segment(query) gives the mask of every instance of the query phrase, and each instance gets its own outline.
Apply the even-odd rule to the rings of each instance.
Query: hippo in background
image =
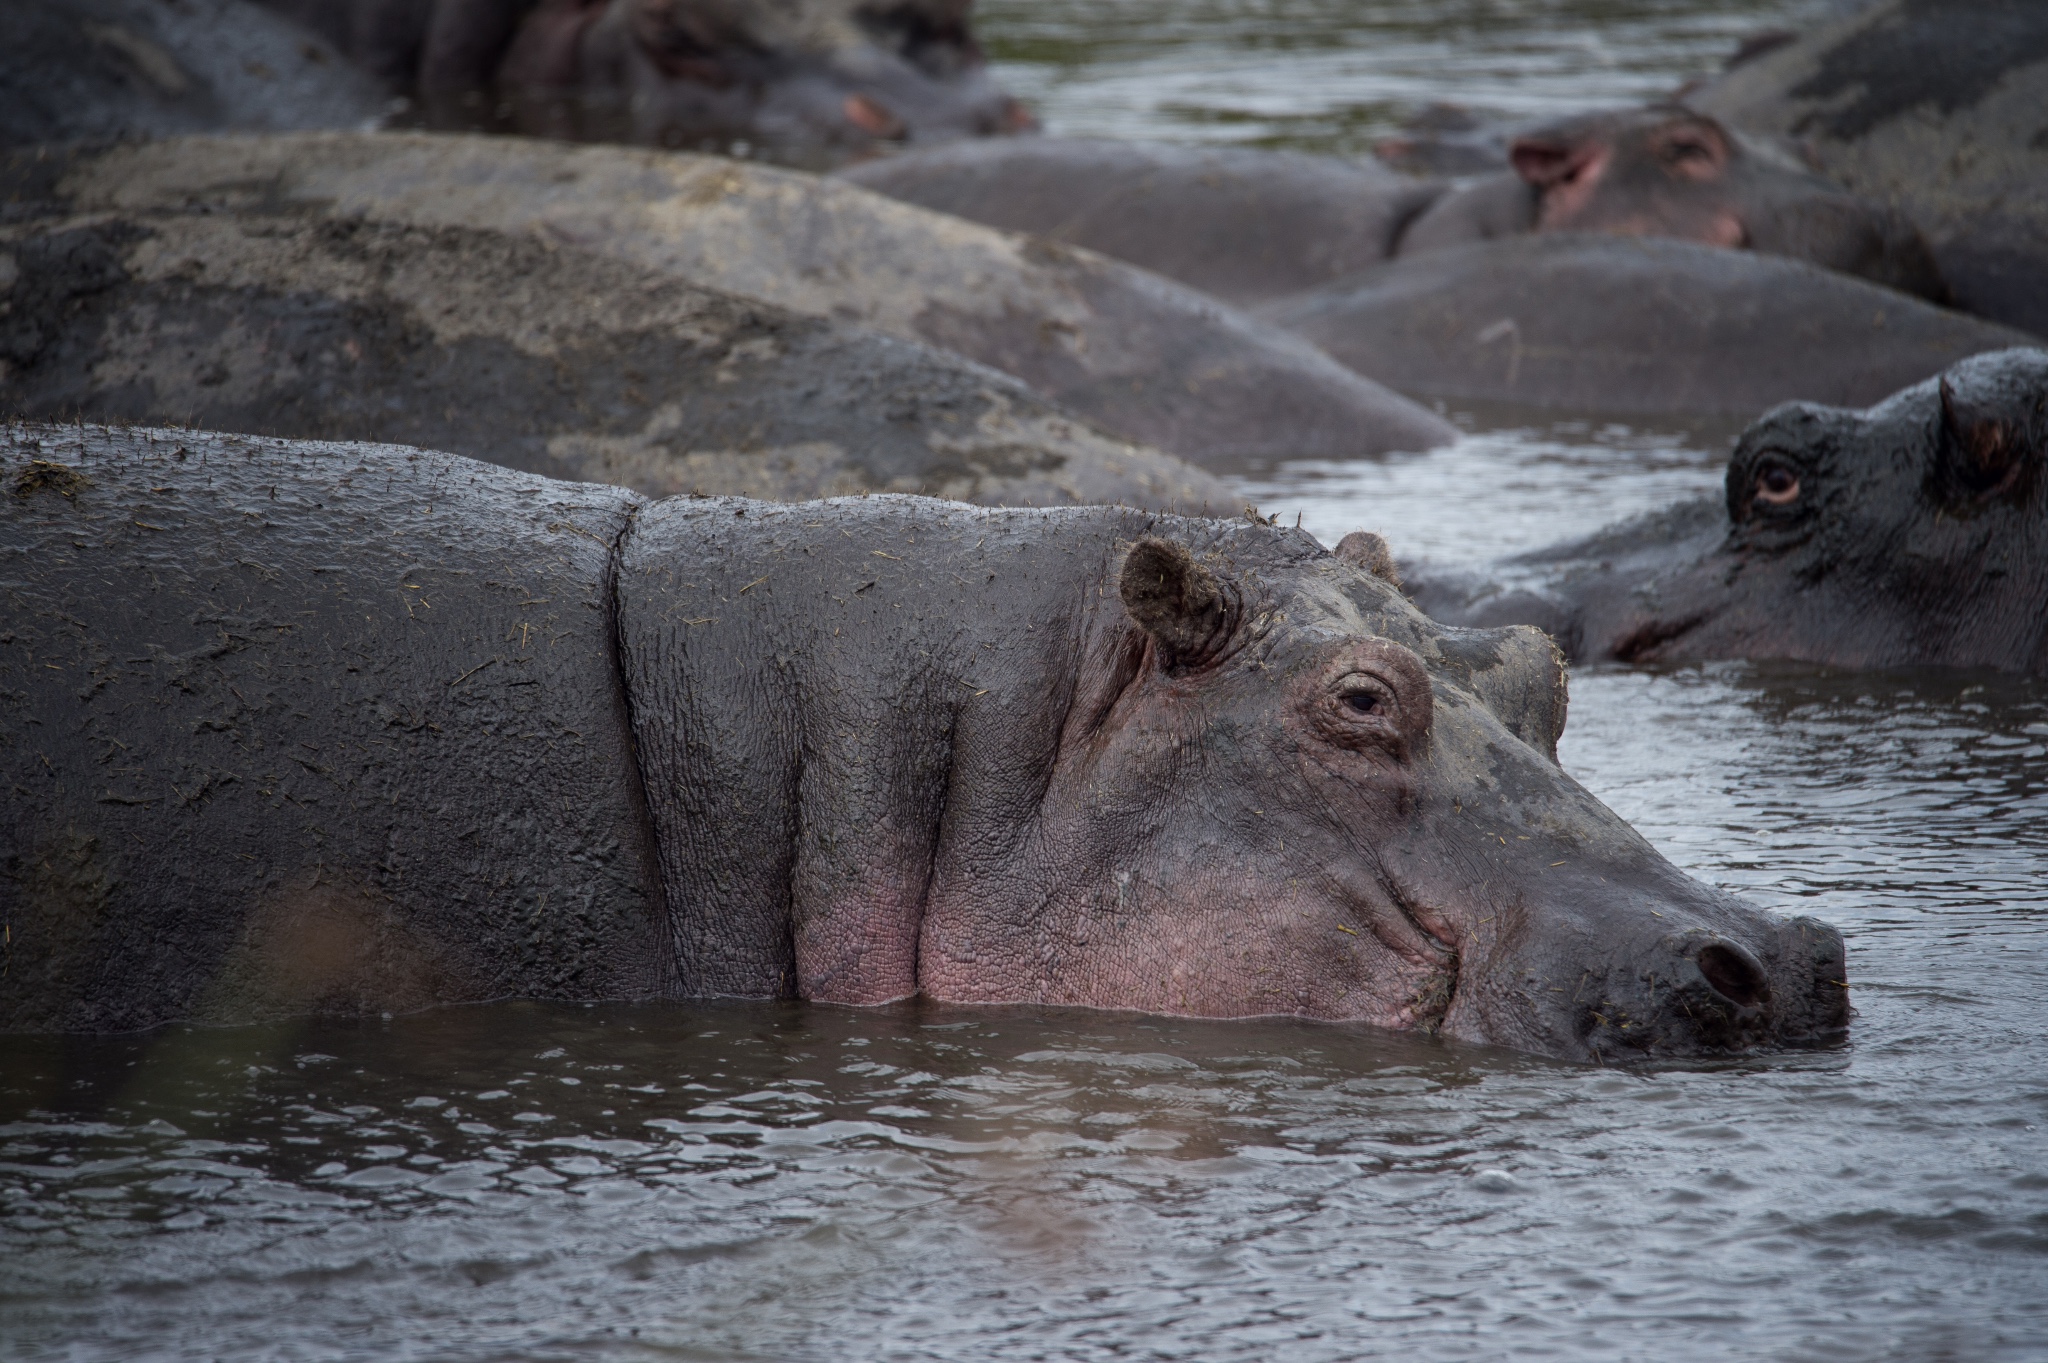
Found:
[[[1722,498],[1691,501],[1572,543],[1507,560],[1486,581],[1469,575],[1408,573],[1410,594],[1433,618],[1468,625],[1536,624],[1549,632],[1575,661],[1684,662],[1723,658],[1783,659],[1854,668],[1937,665],[2048,673],[2048,350],[2018,349],[1973,357],[1862,412],[1799,402],[1776,408],[1752,424],[1735,443]]]
[[[1013,376],[1096,428],[1215,470],[1293,458],[1353,458],[1446,445],[1457,432],[1438,415],[1348,369],[1299,337],[1121,262],[1008,234],[898,203],[832,179],[711,157],[500,137],[383,133],[175,139],[144,146],[88,147],[0,156],[0,196],[19,216],[66,217],[100,212],[285,214],[525,235],[582,249],[701,288],[951,351]]]
[[[257,131],[361,127],[383,118],[389,101],[374,79],[353,67],[331,43],[245,0],[183,0],[175,5],[156,0],[8,0],[0,6],[0,147],[235,129]]]
[[[1683,94],[1686,104],[1753,134],[1783,139],[1816,168],[1868,200],[1889,205],[1910,218],[1926,236],[1958,307],[2048,337],[2048,147],[2043,112],[2048,109],[2048,6],[2028,0],[1882,0],[1792,41],[1777,44]]]
[[[0,643],[0,701],[14,718],[0,760],[15,797],[0,806],[0,881],[13,965],[0,981],[0,1019],[12,1029],[132,1029],[175,1018],[378,1011],[515,995],[586,999],[712,995],[1073,1005],[1199,1016],[1293,1015],[1422,1031],[1578,1060],[1673,1059],[1838,1041],[1848,1020],[1841,937],[1816,921],[1778,918],[1683,875],[1556,765],[1566,700],[1561,660],[1536,630],[1440,627],[1369,569],[1373,545],[1348,541],[1332,554],[1295,529],[1108,509],[990,510],[900,496],[779,505],[718,498],[656,501],[400,447],[307,445],[179,431],[14,425],[0,439],[0,591],[17,604]]]
[[[427,445],[550,476],[619,484],[653,496],[696,491],[792,500],[874,491],[916,492],[1000,506],[1111,503],[1227,512],[1241,502],[1221,481],[1168,455],[1108,437],[1008,376],[923,344],[733,296],[523,231],[378,223],[275,202],[254,210],[108,212],[33,218],[0,227],[0,407],[17,418],[147,422],[289,437],[366,439]]]
[[[1550,231],[1436,250],[1393,261],[1257,310],[1257,315],[1304,337],[1341,362],[1412,396],[1449,402],[1645,418],[1744,422],[1776,402],[1799,399],[1865,405],[1967,356],[2032,343],[2028,335],[1801,261],[1662,238]]]
[[[970,4],[958,0],[663,0],[262,0],[272,8],[324,34],[393,92],[417,102],[410,124],[431,128],[504,131],[704,150],[737,150],[790,164],[824,167],[886,147],[1028,131],[1036,125],[1024,107],[995,86],[968,27]]]
[[[838,172],[855,183],[925,207],[1094,249],[1162,273],[1239,304],[1255,304],[1322,285],[1382,261],[1502,237],[1559,230],[1665,237],[1792,257],[1940,302],[1947,291],[1922,240],[1899,213],[1856,197],[1765,147],[1739,138],[1711,119],[1674,106],[1594,113],[1521,133],[1510,145],[1511,168],[1470,183],[1412,179],[1372,164],[1249,149],[1179,148],[1041,138],[1011,143],[963,144],[877,159]]]
[[[1396,248],[1398,256],[1529,232],[1586,232],[1671,238],[1795,259],[1940,303],[1949,293],[1924,240],[1903,215],[1856,196],[1776,154],[1768,144],[1741,137],[1714,120],[1672,105],[1592,113],[1521,133],[1508,145],[1512,171],[1446,192],[1408,226]]]

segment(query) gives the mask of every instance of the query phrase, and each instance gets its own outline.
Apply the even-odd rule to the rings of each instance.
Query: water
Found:
[[[1000,80],[1034,106],[1049,131],[1060,134],[1174,141],[1225,141],[1362,155],[1404,119],[1431,103],[1448,102],[1518,121],[1574,112],[1587,106],[1652,101],[1719,67],[1744,38],[1768,29],[1797,29],[1845,8],[1849,0],[1514,0],[979,0],[980,30]]]
[[[1961,673],[1846,674],[1727,664],[1662,672],[1590,670],[1575,675],[1563,763],[1676,861],[1705,879],[1843,928],[1858,1015],[1846,1050],[1717,1067],[1617,1073],[1334,1025],[1190,1022],[1070,1012],[733,1004],[586,1008],[514,1003],[387,1019],[0,1043],[0,1356],[10,1359],[1319,1360],[2041,1360],[2048,1341],[2048,684]],[[990,46],[1061,129],[1350,145],[1414,101],[1452,96],[1518,111],[1659,89],[1800,5],[1143,3],[987,5]],[[1360,525],[1386,533],[1402,559],[1471,562],[1545,543],[1719,484],[1723,434],[1464,416],[1468,437],[1445,451],[1365,465],[1283,465],[1244,490],[1329,541]]]
[[[0,1051],[0,1349],[8,1359],[836,1360],[1413,1359],[2037,1361],[2048,1351],[2048,682],[1939,671],[1864,675],[1736,664],[1661,672],[1589,670],[1576,675],[1563,763],[1694,875],[1843,928],[1858,1015],[1846,1050],[1716,1066],[1618,1073],[1350,1027],[1289,1022],[1207,1023],[1061,1011],[730,1004],[591,1008],[513,1003],[388,1019],[86,1038],[9,1038]],[[1719,451],[1693,436],[1567,423],[1477,431],[1447,452],[1378,465],[1282,467],[1255,490],[1328,538],[1374,517],[1401,545],[1456,559],[1459,527],[1504,552],[1714,483]]]
[[[1482,426],[1465,413],[1454,413],[1466,434],[1450,446],[1419,455],[1396,455],[1373,462],[1297,461],[1237,482],[1246,499],[1270,514],[1286,516],[1331,546],[1352,530],[1376,530],[1387,539],[1400,563],[1475,564],[1582,536],[1610,523],[1723,488],[1728,443],[1694,432],[1645,430],[1619,424],[1553,419],[1527,425]]]

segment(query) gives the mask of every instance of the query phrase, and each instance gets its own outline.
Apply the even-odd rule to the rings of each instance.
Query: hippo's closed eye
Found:
[[[1655,153],[1667,172],[1684,179],[1695,180],[1709,180],[1721,171],[1728,157],[1726,144],[1714,133],[1703,127],[1689,125],[1665,130],[1655,145]]]

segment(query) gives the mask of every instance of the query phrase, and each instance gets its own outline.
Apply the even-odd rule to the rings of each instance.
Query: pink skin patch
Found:
[[[1433,701],[1428,675],[1410,650],[1383,639],[1338,640],[1294,667],[1284,689],[1263,685],[1264,670],[1161,673],[1154,650],[1099,732],[1065,753],[1043,806],[1047,818],[1024,861],[1040,869],[1033,883],[956,882],[939,890],[924,922],[917,974],[925,996],[946,1002],[1054,1004],[1216,1018],[1289,1015],[1416,1029],[1436,1026],[1457,985],[1457,956],[1446,912],[1430,911],[1424,920],[1384,879],[1370,850],[1376,834],[1406,828],[1414,779],[1429,750]],[[1219,768],[1230,771],[1231,797],[1201,787]]]
[[[1701,201],[1699,189],[1722,181],[1731,156],[1730,146],[1716,128],[1682,119],[1653,130],[1628,160],[1632,167],[1644,158],[1661,174],[1662,190],[1643,184],[1638,177],[1610,184],[1617,154],[1614,143],[1592,137],[1581,142],[1534,135],[1517,141],[1510,151],[1517,174],[1539,192],[1535,230],[1589,230],[1628,236],[1668,236],[1734,250],[1748,246],[1748,232],[1734,209]],[[1631,212],[1624,204],[1649,201]]]
[[[1589,206],[1612,160],[1612,149],[1604,145],[1582,145],[1571,147],[1522,140],[1517,142],[1510,153],[1517,172],[1540,191],[1537,230],[1557,230],[1568,226]]]
[[[907,130],[902,120],[876,100],[863,94],[855,93],[847,96],[841,109],[848,121],[870,135],[883,140],[891,140],[902,137]]]

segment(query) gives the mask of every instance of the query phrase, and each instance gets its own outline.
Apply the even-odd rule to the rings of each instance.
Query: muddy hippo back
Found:
[[[57,167],[18,158],[0,169],[0,197],[40,198],[51,212],[289,209],[371,222],[537,235],[702,288],[762,301],[804,317],[833,319],[952,351],[1011,375],[1099,428],[1211,468],[1289,457],[1349,457],[1443,445],[1456,434],[1443,420],[1285,333],[1163,278],[1087,252],[1003,234],[818,177],[709,158],[483,137],[331,134],[265,138],[196,138],[78,153]]]
[[[1104,502],[1224,509],[1236,503],[1222,482],[1169,456],[1105,436],[1008,376],[919,343],[721,293],[521,231],[334,220],[315,206],[273,205],[263,210],[65,215],[0,226],[0,299],[8,308],[0,342],[0,407],[24,419],[165,422],[300,439],[367,439],[441,449],[536,473],[626,486],[653,496],[690,491],[787,499],[896,490],[1008,505]]]
[[[668,976],[659,890],[610,641],[609,555],[629,516],[630,493],[542,479],[444,455],[374,446],[324,446],[169,431],[9,427],[0,444],[7,487],[0,494],[0,711],[7,715],[0,761],[10,792],[0,816],[0,891],[10,926],[9,969],[0,986],[0,1027],[118,1031],[181,1016],[237,1018],[323,1009],[370,1012],[508,995],[631,997],[663,992]]]

